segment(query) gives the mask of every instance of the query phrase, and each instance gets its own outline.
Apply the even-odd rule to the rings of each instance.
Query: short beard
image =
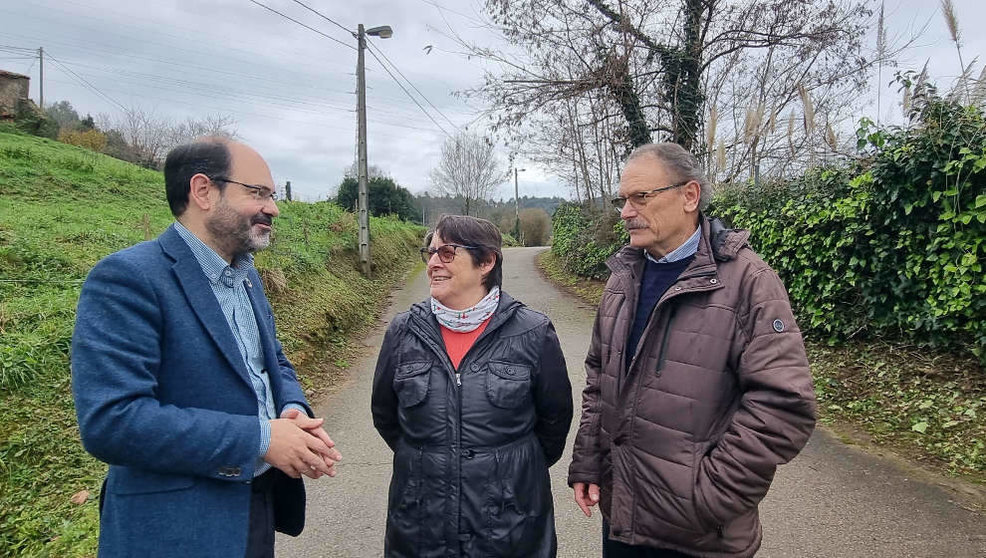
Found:
[[[225,247],[233,260],[245,254],[265,249],[270,245],[270,232],[268,231],[255,235],[252,229],[252,225],[259,222],[270,224],[271,221],[269,217],[261,213],[249,219],[243,217],[231,209],[224,199],[220,197],[220,201],[216,207],[216,212],[214,216],[206,221],[205,226],[215,241]]]

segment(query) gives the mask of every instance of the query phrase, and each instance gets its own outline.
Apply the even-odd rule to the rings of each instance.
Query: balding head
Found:
[[[238,144],[225,138],[208,136],[200,138],[174,148],[169,153],[165,162],[164,171],[167,198],[171,211],[175,217],[180,217],[185,211],[188,205],[191,178],[198,173],[211,177],[226,176],[230,173],[232,158],[231,147]]]

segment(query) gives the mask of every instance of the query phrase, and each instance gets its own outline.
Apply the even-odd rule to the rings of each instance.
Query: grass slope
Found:
[[[103,256],[159,234],[173,221],[164,198],[162,174],[67,145],[14,133],[0,126],[0,556],[95,556],[98,525],[96,498],[106,467],[86,454],[81,447],[70,391],[69,347],[79,289],[89,269]],[[357,230],[354,216],[331,204],[279,203],[281,211],[272,248],[258,255],[256,262],[274,306],[281,339],[310,396],[320,392],[346,357],[348,336],[369,324],[393,283],[411,266],[424,229],[391,219],[372,219],[374,280],[366,280],[357,271],[355,253]]]

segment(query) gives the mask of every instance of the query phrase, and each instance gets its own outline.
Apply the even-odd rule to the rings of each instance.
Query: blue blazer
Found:
[[[257,396],[230,327],[195,256],[172,226],[155,240],[142,243],[110,255],[94,266],[82,288],[72,343],[73,390],[82,442],[88,452],[110,465],[101,496],[99,557],[243,557],[246,549],[252,479],[261,443]],[[301,404],[311,413],[293,369],[277,340],[273,316],[258,274],[252,270],[246,286],[258,322],[267,370],[278,414],[289,403]],[[303,529],[305,498],[302,481],[277,472],[275,526],[281,531],[296,535]]]

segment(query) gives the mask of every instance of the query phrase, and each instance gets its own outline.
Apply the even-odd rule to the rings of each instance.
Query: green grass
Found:
[[[843,423],[847,423],[867,434],[874,443],[892,448],[899,453],[932,469],[982,484],[986,483],[986,378],[975,359],[969,356],[935,352],[885,343],[852,343],[836,348],[810,339],[807,343],[822,420],[837,428]]]
[[[76,557],[95,555],[98,527],[96,498],[106,466],[87,455],[81,447],[70,391],[69,347],[79,289],[89,269],[103,256],[159,234],[173,221],[165,201],[162,174],[57,142],[14,133],[10,127],[0,126],[0,421],[0,557],[25,556]],[[330,203],[283,202],[272,248],[258,255],[256,262],[275,309],[280,336],[310,395],[318,395],[333,378],[331,362],[345,362],[352,333],[368,326],[395,280],[413,265],[422,228],[390,219],[371,219],[375,279],[369,281],[357,272],[355,251],[357,230],[354,217]],[[87,490],[91,496],[79,506],[70,502],[72,495]]]
[[[854,343],[833,347],[809,337],[806,343],[818,400],[820,421],[858,443],[871,443],[887,449],[928,470],[977,484],[986,484],[986,375],[974,358],[940,351],[928,351],[884,342]],[[559,259],[548,251],[540,256],[539,267],[545,276],[581,299],[598,305],[605,282],[577,277],[563,267]]]
[[[606,282],[576,276],[565,269],[561,259],[549,250],[541,253],[538,257],[538,266],[542,273],[550,280],[566,289],[582,299],[598,305]]]

